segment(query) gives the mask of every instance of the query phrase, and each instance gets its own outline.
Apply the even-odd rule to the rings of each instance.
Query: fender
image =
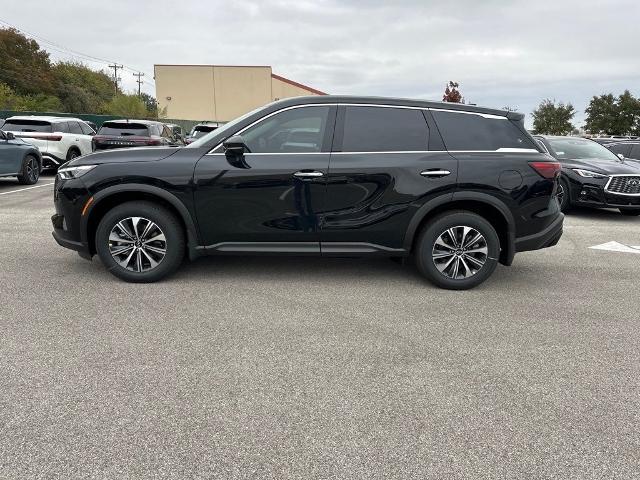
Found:
[[[199,256],[198,249],[198,236],[196,227],[192,215],[184,204],[173,194],[161,188],[150,185],[142,184],[128,183],[108,187],[100,191],[93,196],[93,201],[88,209],[86,214],[82,217],[81,230],[82,242],[88,245],[88,222],[94,209],[104,200],[116,194],[126,192],[146,193],[154,195],[163,199],[173,206],[178,212],[184,222],[187,232],[187,243],[190,260]]]
[[[490,205],[498,210],[504,218],[508,226],[507,233],[508,242],[501,257],[501,263],[507,265],[511,264],[515,255],[515,220],[510,210],[502,201],[491,195],[480,192],[456,192],[442,195],[428,201],[419,208],[414,215],[408,225],[403,245],[406,251],[409,252],[418,228],[424,218],[436,208],[446,204],[458,201],[473,201]]]

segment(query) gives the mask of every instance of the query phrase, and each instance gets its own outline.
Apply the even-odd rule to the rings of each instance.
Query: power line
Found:
[[[60,53],[63,53],[72,57],[87,61],[104,64],[112,68],[111,62],[116,63],[111,60],[109,60],[80,52],[58,44],[39,35],[32,33],[7,22],[0,18],[0,23],[16,30],[23,34],[48,45],[52,49]],[[122,64],[119,64],[121,68],[128,70],[134,73],[144,71],[141,69]]]

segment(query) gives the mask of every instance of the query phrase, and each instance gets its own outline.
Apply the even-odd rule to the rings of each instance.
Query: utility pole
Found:
[[[137,72],[139,73],[133,73],[134,76],[138,77],[136,81],[138,84],[138,96],[142,95],[141,94],[141,85],[143,82],[143,80],[141,79],[145,74],[141,72]]]
[[[117,95],[118,92],[118,72],[117,74],[118,69],[123,69],[123,65],[119,65],[114,62],[114,64],[112,65],[108,65],[109,67],[114,69],[114,90]]]

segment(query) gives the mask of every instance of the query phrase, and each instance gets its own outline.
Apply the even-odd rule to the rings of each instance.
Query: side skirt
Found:
[[[397,249],[375,244],[359,242],[316,242],[223,242],[214,245],[196,247],[197,252],[202,255],[281,255],[342,256],[386,256],[401,257],[408,256],[409,252],[403,248]]]

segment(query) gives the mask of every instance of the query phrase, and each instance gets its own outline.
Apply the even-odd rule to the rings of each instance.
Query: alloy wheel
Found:
[[[561,207],[563,206],[564,198],[565,194],[565,190],[563,185],[561,181],[558,186],[557,195],[556,193],[558,201]]]
[[[167,243],[165,235],[161,228],[151,220],[141,217],[128,217],[116,223],[109,234],[109,250],[113,258],[119,265],[127,270],[140,273],[154,269],[161,263],[167,253]]]
[[[32,183],[36,183],[39,177],[39,166],[38,161],[34,158],[30,158],[27,162],[26,169],[27,177]]]
[[[459,280],[468,278],[476,274],[486,263],[488,256],[488,246],[485,237],[476,229],[466,226],[456,226],[447,229],[438,236],[432,249],[432,259],[438,271],[446,277]]]

